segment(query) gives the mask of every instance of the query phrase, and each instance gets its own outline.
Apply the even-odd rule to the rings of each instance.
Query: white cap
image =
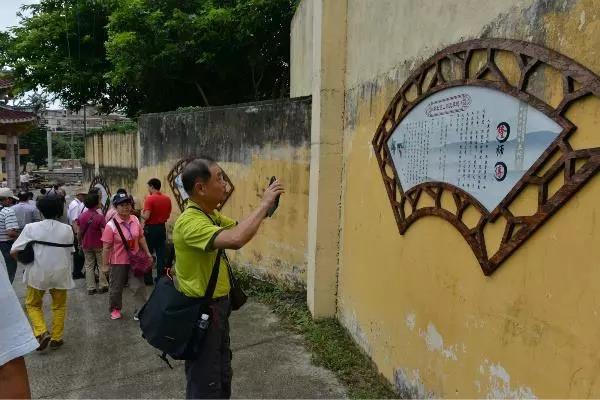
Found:
[[[11,189],[6,187],[2,187],[4,188],[0,188],[0,198],[12,198],[16,200],[18,200],[18,198],[16,197]]]
[[[207,314],[202,314],[201,317],[202,320],[205,321],[209,319],[209,315]]]

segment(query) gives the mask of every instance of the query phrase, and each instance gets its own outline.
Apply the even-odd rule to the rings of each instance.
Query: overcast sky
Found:
[[[4,30],[8,27],[18,25],[18,18],[16,14],[19,9],[22,5],[29,4],[38,3],[40,0],[0,0],[0,30]]]
[[[39,0],[0,0],[0,30],[5,30],[9,27],[14,26],[18,24],[19,20],[16,14],[22,5],[30,4],[39,3]],[[49,105],[50,109],[62,108],[60,102],[57,101]]]

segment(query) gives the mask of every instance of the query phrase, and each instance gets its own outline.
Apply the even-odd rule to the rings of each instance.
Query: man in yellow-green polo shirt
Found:
[[[207,158],[192,160],[182,171],[182,184],[189,197],[187,208],[176,221],[173,233],[173,239],[175,250],[178,287],[181,292],[190,297],[200,297],[204,296],[216,257],[219,249],[239,249],[249,242],[257,232],[269,209],[284,190],[280,182],[276,181],[265,190],[261,203],[249,216],[238,223],[216,211],[217,206],[225,199],[227,184],[223,177],[223,172],[216,162]],[[228,318],[231,310],[229,299],[230,284],[226,258],[222,256],[219,266],[219,273],[215,290],[213,295],[212,320],[204,340],[203,347],[197,360],[189,360],[184,363],[187,383],[186,398],[230,398],[232,373]]]

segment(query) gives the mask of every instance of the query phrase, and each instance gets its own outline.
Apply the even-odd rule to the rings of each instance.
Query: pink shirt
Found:
[[[112,250],[109,256],[109,264],[113,265],[118,264],[129,264],[129,257],[115,224],[116,222],[119,223],[123,234],[126,240],[133,242],[133,248],[129,248],[134,252],[137,252],[139,248],[139,241],[140,237],[143,237],[143,231],[137,217],[131,215],[127,221],[125,221],[117,214],[115,214],[114,218],[106,224],[101,240],[107,244],[112,244]]]
[[[106,214],[105,217],[106,222],[109,222],[117,213],[116,209],[115,207],[111,205]]]

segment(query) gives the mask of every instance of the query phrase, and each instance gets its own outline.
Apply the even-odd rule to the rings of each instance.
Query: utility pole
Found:
[[[71,169],[74,169],[75,165],[74,158],[75,157],[74,152],[74,132],[75,131],[71,130],[70,144],[71,156]]]
[[[48,159],[48,169],[49,171],[53,171],[53,164],[52,143],[52,133],[51,129],[47,129],[47,139]]]

